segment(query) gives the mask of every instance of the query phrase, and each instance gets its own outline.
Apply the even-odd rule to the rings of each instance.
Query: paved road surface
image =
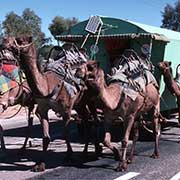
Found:
[[[23,116],[18,116],[13,120],[9,120],[5,123],[3,119],[0,119],[0,122],[6,130],[5,133],[5,140],[7,148],[7,153],[5,154],[0,151],[0,180],[15,179],[19,180],[24,179],[52,179],[54,180],[59,179],[68,180],[72,179],[76,180],[80,179],[117,180],[126,180],[130,179],[137,180],[175,180],[180,179],[180,146],[179,142],[180,131],[179,127],[169,127],[164,130],[161,136],[160,143],[161,158],[154,160],[149,157],[153,151],[154,143],[152,142],[138,142],[136,147],[135,156],[135,162],[128,167],[128,171],[124,172],[117,172],[113,170],[117,166],[117,162],[114,159],[111,152],[105,148],[103,150],[103,157],[96,159],[94,153],[94,147],[90,145],[88,157],[86,160],[82,158],[82,152],[84,145],[80,143],[80,139],[78,137],[76,124],[72,123],[71,134],[72,144],[74,152],[73,160],[70,162],[65,161],[65,153],[66,149],[64,140],[62,138],[62,129],[61,122],[55,122],[58,120],[53,115],[53,120],[51,120],[51,131],[52,141],[49,147],[49,151],[46,157],[46,171],[40,173],[32,172],[31,170],[33,165],[42,158],[41,147],[41,128],[37,119],[33,131],[33,147],[27,149],[24,155],[20,153],[19,148],[22,146],[25,134],[25,127],[26,121]],[[14,124],[18,124],[18,127],[14,128]]]

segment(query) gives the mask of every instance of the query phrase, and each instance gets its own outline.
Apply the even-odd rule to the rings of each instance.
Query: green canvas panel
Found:
[[[157,63],[164,60],[168,60],[172,62],[173,75],[175,78],[175,73],[176,67],[179,63],[180,55],[180,48],[180,33],[174,31],[148,25],[140,23],[127,20],[120,19],[107,17],[101,17],[103,23],[103,27],[101,33],[101,35],[107,36],[110,35],[118,36],[119,35],[124,39],[128,39],[130,44],[130,48],[133,48],[137,52],[140,57],[141,53],[141,46],[144,44],[150,44],[152,38],[152,43],[151,60],[155,67],[155,76],[160,86],[160,93],[162,97],[161,100],[161,111],[168,110],[175,108],[176,106],[175,98],[172,96],[170,94],[166,88],[162,77],[157,67]],[[81,22],[74,26],[68,31],[63,33],[61,36],[67,37],[69,35],[75,36],[76,41],[75,41],[78,45],[80,47],[88,32],[85,31],[86,23],[87,25],[88,20]],[[109,67],[109,61],[110,57],[106,49],[105,40],[100,38],[98,45],[99,50],[95,57],[95,58],[100,64],[107,74]],[[90,47],[95,43],[95,39],[89,38],[85,44],[85,48],[87,49],[90,55]],[[137,39],[132,37],[132,35],[143,34],[147,35],[142,38]],[[83,35],[83,38],[78,37],[76,40],[76,35]],[[151,36],[147,36],[148,33]],[[121,41],[121,39],[118,40]]]

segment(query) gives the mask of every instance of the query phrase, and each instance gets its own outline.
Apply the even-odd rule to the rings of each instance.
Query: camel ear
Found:
[[[170,60],[169,62],[169,66],[171,66],[172,62]]]

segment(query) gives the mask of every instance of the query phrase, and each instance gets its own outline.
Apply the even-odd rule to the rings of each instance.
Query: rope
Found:
[[[24,45],[19,45],[17,42],[15,38],[14,39],[15,45],[19,48],[25,48],[30,46],[34,43],[32,41],[31,43]]]

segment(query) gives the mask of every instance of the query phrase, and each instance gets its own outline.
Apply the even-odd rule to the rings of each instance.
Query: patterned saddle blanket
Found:
[[[61,47],[59,47],[59,51],[55,58],[49,62],[50,62],[45,69],[45,71],[52,71],[56,73],[60,79],[65,81],[65,85],[67,90],[71,96],[75,95],[76,94],[78,90],[82,88],[81,83],[82,82],[81,78],[80,78],[75,75],[76,69],[78,67],[84,63],[87,62],[87,58],[82,54],[74,44],[70,43],[66,43]]]
[[[0,71],[0,94],[2,94],[17,86],[20,82],[21,84],[23,80],[20,76],[20,71],[19,67],[15,66],[17,65],[7,64],[3,64]]]

